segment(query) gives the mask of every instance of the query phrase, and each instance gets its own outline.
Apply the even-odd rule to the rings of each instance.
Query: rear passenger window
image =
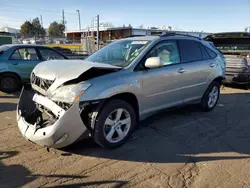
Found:
[[[201,51],[203,58],[203,60],[206,60],[211,59],[211,58],[206,49],[207,48],[203,46],[205,45],[200,44]]]
[[[182,62],[184,63],[188,62],[199,61],[203,60],[202,52],[201,51],[200,47],[200,43],[195,41],[189,40],[180,40],[179,42],[182,50]]]

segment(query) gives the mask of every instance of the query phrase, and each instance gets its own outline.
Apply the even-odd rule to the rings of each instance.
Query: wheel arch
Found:
[[[222,83],[224,79],[222,76],[219,76],[215,78],[215,80],[214,78],[212,82],[217,82],[221,84],[222,84]]]
[[[16,76],[19,80],[21,83],[21,79],[20,75],[14,72],[7,71],[5,72],[0,72],[0,78],[6,75],[12,75]]]
[[[106,101],[109,101],[113,99],[117,99],[122,100],[126,102],[132,106],[135,111],[136,115],[136,119],[138,123],[139,119],[139,109],[140,111],[139,103],[137,98],[134,94],[129,92],[124,92],[126,93],[122,93],[116,94],[114,95],[109,98],[106,99]]]

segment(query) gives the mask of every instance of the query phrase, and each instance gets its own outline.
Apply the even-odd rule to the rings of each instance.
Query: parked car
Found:
[[[218,51],[210,43],[195,37],[171,33],[161,36],[151,36],[127,38],[112,43],[99,50],[84,61],[79,60],[49,61],[38,64],[34,69],[31,75],[31,85],[33,89],[32,94],[23,88],[18,104],[17,113],[18,126],[22,135],[31,141],[46,147],[60,148],[71,144],[80,139],[90,135],[100,146],[107,148],[116,148],[125,142],[131,134],[137,123],[160,110],[189,103],[197,102],[203,111],[210,111],[215,107],[220,95],[220,87],[225,71],[225,61]],[[48,114],[47,119],[43,114]]]
[[[21,42],[24,44],[30,44],[30,42],[31,44],[30,39],[25,39]]]
[[[7,92],[11,92],[17,90],[23,82],[24,83],[29,82],[31,72],[36,65],[41,62],[47,60],[51,60],[58,59],[62,60],[67,58],[59,52],[51,48],[46,47],[44,46],[30,45],[16,44],[11,45],[4,45],[0,46],[0,90]]]
[[[234,32],[232,33],[217,33],[206,37],[205,40],[213,42],[216,47],[223,53],[226,59],[226,71],[225,82],[227,83],[231,83],[244,84],[248,89],[248,85],[250,82],[250,69],[249,65],[250,61],[250,34],[246,32]]]
[[[31,39],[30,40],[30,44],[36,44],[36,40],[33,38]]]

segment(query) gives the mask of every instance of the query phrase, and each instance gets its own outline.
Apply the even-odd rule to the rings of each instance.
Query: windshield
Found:
[[[117,66],[124,67],[128,66],[143,50],[149,43],[151,41],[143,40],[119,40],[121,41],[114,42],[101,49],[89,57],[88,56],[87,60],[95,62],[104,63]]]

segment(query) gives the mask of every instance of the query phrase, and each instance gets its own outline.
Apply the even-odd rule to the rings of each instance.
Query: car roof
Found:
[[[173,33],[166,33],[168,34],[157,36],[144,36],[130,37],[122,39],[120,40],[147,40],[151,41],[162,38],[163,39],[184,39],[195,40],[202,41],[202,38],[197,37],[190,35],[181,34]]]
[[[160,36],[135,36],[137,37],[130,36],[132,37],[129,37],[121,39],[122,40],[150,40],[150,41],[160,38]]]

